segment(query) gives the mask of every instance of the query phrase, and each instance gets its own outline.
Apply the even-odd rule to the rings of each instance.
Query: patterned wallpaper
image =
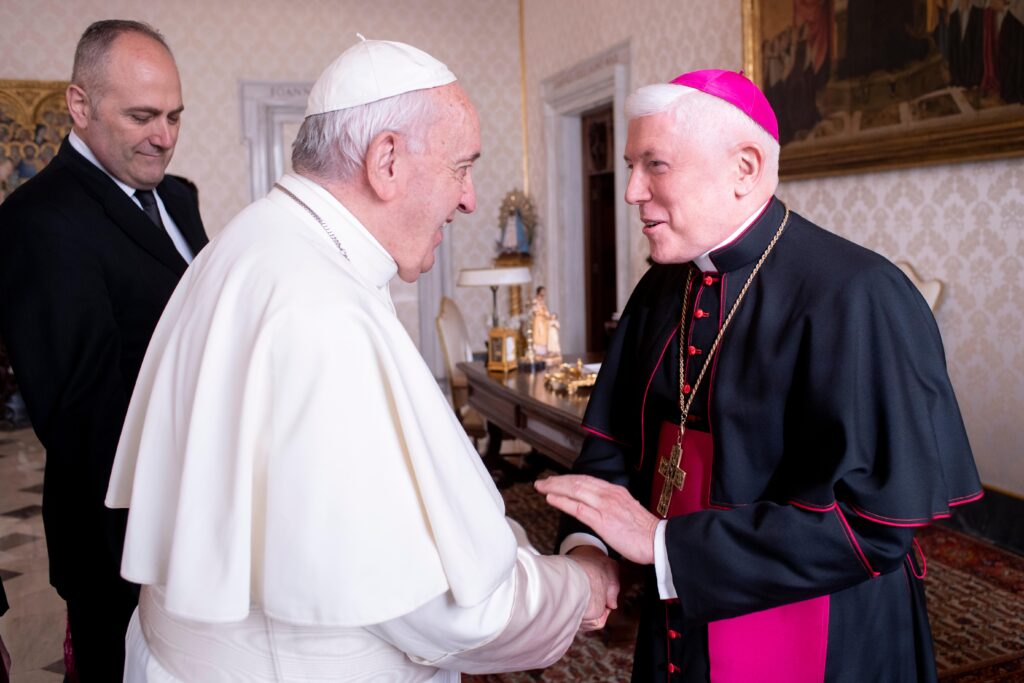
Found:
[[[501,198],[515,185],[522,185],[517,3],[509,0],[387,0],[293,0],[287,3],[267,0],[177,0],[172,3],[147,0],[1,0],[0,5],[0,78],[66,80],[70,75],[75,43],[87,25],[102,18],[131,18],[149,22],[164,34],[177,58],[186,108],[180,140],[169,171],[192,178],[200,188],[202,214],[209,233],[215,234],[250,201],[248,151],[241,133],[240,80],[314,81],[329,62],[357,40],[356,31],[370,38],[399,40],[422,48],[448,64],[479,108],[482,128],[483,155],[473,173],[478,196],[478,211],[468,216],[460,215],[447,231],[452,244],[451,273],[463,267],[488,265],[498,233],[497,216]],[[490,308],[489,290],[456,288],[454,294],[482,350]],[[400,316],[414,339],[418,339],[417,288],[397,281],[392,290]]]
[[[182,0],[172,3],[132,0],[4,0],[0,5],[0,78],[65,79],[69,75],[74,45],[83,28],[95,19],[118,16],[148,20],[165,33],[176,54],[182,75],[187,113],[172,171],[192,178],[200,185],[204,220],[213,234],[248,202],[248,158],[241,134],[239,80],[312,81],[329,61],[355,40],[354,33],[409,42],[448,62],[480,109],[484,154],[474,173],[478,197],[477,213],[459,217],[450,230],[453,277],[459,268],[486,265],[493,254],[499,202],[507,191],[522,184],[517,12],[516,0],[293,0],[288,4],[266,0]],[[909,259],[923,276],[940,278],[947,285],[936,314],[946,346],[947,359],[984,481],[1003,490],[1024,495],[1024,477],[1019,444],[1024,442],[1024,269],[1024,160],[953,165],[786,183],[779,194],[810,219],[894,259]],[[540,216],[546,215],[543,114],[539,85],[545,79],[621,42],[630,41],[630,87],[669,79],[684,70],[715,66],[740,68],[740,3],[690,0],[525,0],[530,186]],[[456,288],[455,297],[466,315],[472,339],[483,339],[490,308],[489,291]],[[417,288],[396,284],[394,293],[400,316],[416,337]],[[642,274],[646,244],[637,224],[632,283]],[[543,263],[544,232],[554,227],[541,225],[536,263]]]
[[[1024,496],[1024,474],[1020,445],[1024,440],[1024,251],[1024,159],[962,164],[785,183],[779,194],[799,212],[823,226],[896,260],[909,260],[923,277],[941,279],[946,285],[936,313],[945,344],[948,365],[983,480],[1004,491]],[[742,59],[740,2],[699,2],[695,0],[647,0],[627,3],[616,0],[526,0],[526,11],[531,190],[542,216],[546,205],[541,81],[617,44],[629,40],[631,53],[630,90],[651,82],[666,81],[684,71],[710,67],[740,68]],[[634,213],[637,249],[630,278],[634,283],[644,271],[647,248]],[[574,40],[563,39],[570,31]]]
[[[1024,433],[1024,350],[1021,343],[1024,326],[1024,162],[1019,159],[974,163],[786,183],[779,194],[804,216],[894,260],[908,260],[925,279],[937,278],[945,284],[935,315],[944,340],[947,362],[983,481],[1002,490],[1024,495],[1024,467],[1020,459]]]

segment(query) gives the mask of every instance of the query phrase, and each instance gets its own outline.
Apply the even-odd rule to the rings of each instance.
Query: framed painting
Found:
[[[1024,0],[743,0],[744,69],[765,93],[778,115],[782,147],[780,176],[789,179],[1024,155]]]
[[[15,80],[0,80],[0,202],[18,186],[39,172],[56,154],[62,140],[71,130],[71,122],[65,99],[66,82]]]
[[[14,80],[0,80],[0,203],[4,200],[16,187],[38,173],[56,154],[62,140],[72,127],[65,100],[66,82],[53,82]],[[22,403],[14,400],[17,388],[2,340],[0,340],[0,429],[28,426]]]

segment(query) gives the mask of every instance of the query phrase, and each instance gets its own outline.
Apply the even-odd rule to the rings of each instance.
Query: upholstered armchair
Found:
[[[456,366],[460,362],[473,360],[466,323],[456,303],[448,297],[443,297],[436,323],[444,355],[446,371],[453,408],[459,420],[475,445],[482,438],[487,435],[486,423],[483,417],[468,405],[468,385],[466,377]]]

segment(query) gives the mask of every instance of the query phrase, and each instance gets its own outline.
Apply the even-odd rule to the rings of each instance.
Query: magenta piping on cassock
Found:
[[[913,519],[888,517],[873,513],[851,504],[851,509],[860,517],[872,522],[888,526],[905,528],[926,526],[938,520],[949,518],[951,514],[946,511],[933,513],[929,517]],[[796,507],[816,512],[829,512],[839,503],[835,501],[826,506],[800,501],[794,499],[787,502]],[[948,502],[949,507],[954,507],[976,501],[984,496],[983,490],[976,493],[953,499]]]
[[[852,548],[868,573],[873,577],[879,576],[879,572],[874,571],[867,558],[856,539],[854,534],[845,517],[841,511],[838,502],[835,501],[826,507],[816,506],[809,504],[805,504],[795,501],[790,501],[790,504],[798,508],[820,513],[831,512],[835,513],[843,529]]]
[[[883,516],[862,509],[855,505],[850,506],[858,516],[876,523],[896,527],[916,527],[925,526],[935,521],[948,518],[952,515],[949,511],[935,512],[926,518],[906,519]],[[947,504],[950,508],[976,501],[984,496],[984,490],[979,492],[951,500]]]
[[[644,421],[646,401],[647,396],[655,375],[663,360],[666,351],[669,345],[674,339],[679,330],[679,324],[673,328],[673,329],[666,342],[649,378],[644,394],[641,407],[640,426],[641,446],[640,457],[635,468],[638,472],[642,466],[645,454],[645,440]],[[684,295],[684,297],[688,295],[688,290]]]
[[[977,491],[978,492],[957,498],[951,499],[949,503],[949,507],[953,507],[977,501],[983,498],[985,494],[984,490]]]
[[[830,512],[837,504],[836,500],[827,505],[817,505],[802,501],[794,500],[788,501],[788,504],[792,505],[798,508],[810,511],[821,513]]]
[[[706,487],[703,493],[702,501],[707,509],[730,510],[738,506],[732,505],[722,505],[711,500],[711,490],[714,477],[714,459],[712,450],[712,456],[707,464],[707,470]],[[716,352],[714,358],[710,359],[712,365],[707,380],[707,396],[706,417],[708,424],[708,433],[712,438],[712,445],[714,432],[710,407],[712,403],[714,380],[717,368],[717,363],[720,353]],[[721,329],[723,321],[723,312],[725,304],[724,297],[726,278],[725,274],[721,274],[719,279],[721,283],[719,307],[719,319],[717,329]],[[687,346],[693,345],[693,327],[691,324],[687,339]],[[701,284],[695,296],[695,302],[699,300],[705,284]]]
[[[935,521],[949,518],[951,516],[949,512],[936,512],[927,517],[909,519],[893,518],[878,515],[862,509],[852,504],[851,509],[860,517],[875,523],[887,526],[905,528],[913,528],[926,526]]]
[[[708,379],[707,410],[708,433],[713,436],[715,432],[713,423],[711,407],[717,369],[717,362],[720,355],[721,345],[711,361],[712,365]],[[723,273],[719,277],[720,285],[718,330],[721,330],[724,320],[723,315],[726,303],[727,274]],[[730,509],[732,508],[711,502],[711,487],[713,479],[714,457],[709,465],[708,489],[706,493],[706,500],[709,508],[722,509]]]
[[[927,564],[925,555],[915,536],[912,540],[913,547],[916,548],[917,552],[921,560],[921,573],[918,574],[914,565],[913,561],[910,562],[911,570],[916,578],[923,580],[927,574]],[[908,553],[908,559],[912,559]]]
[[[881,574],[874,570],[856,538],[853,531],[837,503],[833,507],[834,512],[840,521],[846,533],[848,540],[868,573],[874,578]]]
[[[609,435],[603,433],[581,422],[581,428],[585,431],[593,435],[616,444],[629,445]]]

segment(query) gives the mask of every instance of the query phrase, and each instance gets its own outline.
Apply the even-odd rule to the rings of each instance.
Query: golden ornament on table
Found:
[[[516,340],[517,335],[516,331],[508,328],[495,327],[488,332],[488,339],[487,370],[495,372],[509,372],[517,367]]]
[[[595,384],[597,377],[597,373],[589,372],[584,369],[582,360],[577,360],[575,365],[563,363],[558,367],[545,373],[545,386],[548,390],[558,393],[564,393],[574,397],[581,389],[587,389]]]

